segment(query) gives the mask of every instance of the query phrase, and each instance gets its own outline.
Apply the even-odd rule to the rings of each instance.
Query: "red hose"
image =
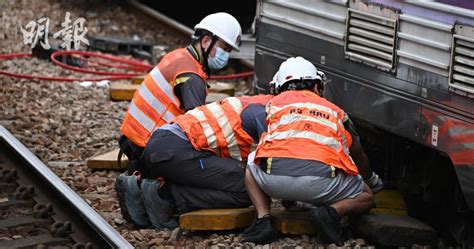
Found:
[[[78,55],[95,57],[99,58],[131,65],[143,68],[142,70],[137,70],[133,69],[131,70],[138,71],[150,71],[153,67],[147,64],[142,63],[137,61],[114,56],[100,54],[84,51],[58,51],[51,54],[51,59],[55,64],[60,66],[64,68],[85,73],[96,74],[101,75],[124,76],[128,76],[133,77],[138,76],[143,74],[135,73],[120,73],[104,71],[98,71],[69,65],[57,60],[57,56],[68,55]]]
[[[249,77],[254,75],[254,73],[253,71],[249,71],[247,72],[239,73],[228,75],[215,75],[210,77],[209,79],[212,80],[226,80],[240,78],[244,78]]]
[[[63,77],[41,76],[25,74],[14,73],[0,69],[0,74],[9,76],[10,77],[51,81],[91,81],[114,80],[118,80],[127,79],[143,75],[143,73],[152,70],[153,66],[134,60],[114,56],[95,53],[84,51],[58,51],[51,54],[51,59],[55,64],[67,69],[80,72],[100,75],[104,75],[107,77],[95,78],[73,78]],[[130,73],[116,72],[98,71],[96,70],[73,66],[63,63],[56,58],[63,55],[78,55],[92,57],[111,61],[119,63],[112,64],[103,62],[95,62],[100,66],[104,66],[142,72],[142,73]],[[248,72],[240,73],[229,75],[216,75],[209,78],[211,80],[225,80],[249,77],[253,75],[253,70]],[[13,53],[9,54],[0,54],[0,60],[5,59],[9,59],[21,57],[31,57],[32,53]],[[82,58],[80,59],[90,63],[91,61]]]

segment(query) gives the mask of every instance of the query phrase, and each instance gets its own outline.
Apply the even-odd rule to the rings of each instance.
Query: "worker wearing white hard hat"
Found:
[[[257,217],[252,225],[243,232],[244,241],[266,244],[276,239],[278,234],[272,224],[270,213],[270,197],[284,200],[284,206],[288,208],[297,203],[311,204],[312,209],[308,213],[326,242],[343,243],[345,238],[339,221],[341,216],[365,212],[373,206],[373,193],[383,188],[380,179],[362,160],[352,160],[356,135],[354,128],[344,111],[332,103],[321,97],[326,78],[324,73],[320,71],[309,61],[301,57],[292,57],[283,62],[270,83],[271,92],[275,95],[266,106],[267,130],[261,136],[256,151],[249,156],[245,177],[245,185],[257,212]]]
[[[199,53],[203,58],[204,65],[207,65],[209,70],[217,70],[221,69],[227,65],[229,58],[229,53],[234,49],[238,51],[241,41],[241,28],[239,23],[231,14],[221,12],[213,14],[207,16],[198,23],[194,28],[195,32],[193,36],[194,42],[199,49]]]

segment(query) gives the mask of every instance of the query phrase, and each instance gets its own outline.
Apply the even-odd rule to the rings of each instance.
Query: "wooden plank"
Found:
[[[110,87],[110,96],[112,100],[121,101],[131,101],[135,92],[139,87],[141,85],[135,85],[120,83],[112,83]],[[209,92],[206,99],[206,103],[209,103],[224,99],[225,98],[232,96],[230,95],[225,93],[221,93]]]
[[[140,85],[143,81],[145,77],[145,75],[141,76],[137,76],[131,79],[131,83],[135,85]]]
[[[196,230],[228,230],[246,227],[252,223],[255,217],[255,208],[242,208],[240,209],[204,209],[187,213],[180,216],[180,227],[183,229],[198,231]],[[305,212],[297,212],[273,211],[272,214],[274,218],[273,223],[277,230],[283,234],[299,235],[304,234],[315,234],[316,230]]]
[[[380,214],[394,215],[399,216],[406,216],[408,215],[406,210],[395,209],[391,208],[375,208],[371,209],[372,214],[373,213]]]
[[[282,234],[291,235],[312,235],[317,233],[316,229],[314,225],[307,214],[307,212],[299,212],[277,211],[272,211],[272,216],[274,217],[273,222],[274,227]]]
[[[235,83],[230,83],[215,81],[208,81],[209,87],[210,85],[209,92],[221,93],[225,93],[230,95],[233,96],[235,92]],[[131,79],[131,84],[136,85],[140,85],[143,81],[145,77],[145,75],[141,76],[137,76]]]
[[[386,208],[401,209],[406,210],[406,205],[403,199],[398,190],[385,190],[385,189],[375,194],[375,200],[377,208]]]
[[[139,87],[141,85],[135,85],[120,83],[112,82],[110,86],[109,93],[110,91],[110,96],[112,100],[121,101],[127,100],[128,101],[132,100],[133,96],[135,92]]]
[[[394,190],[388,190],[384,189],[375,195],[375,199],[376,207],[371,210],[371,212],[381,214],[385,214],[403,216],[407,216],[407,210],[406,205],[402,197],[399,192],[400,191]]]
[[[246,227],[252,223],[255,217],[255,210],[252,208],[244,208],[242,209],[213,209],[199,210],[181,215],[180,220],[180,228],[190,230],[227,230]],[[288,235],[312,235],[317,234],[316,228],[306,212],[304,211],[293,212],[287,211],[272,211],[273,221],[273,225],[281,234]],[[406,216],[406,206],[398,191],[394,190],[383,190],[376,195],[377,208],[371,209],[372,217],[382,215],[389,215]]]
[[[141,85],[132,84],[116,83],[112,83],[109,90],[111,99],[117,101],[131,101],[135,92],[139,87]],[[226,93],[220,93],[212,92],[210,91],[206,99],[206,103],[209,103],[224,99],[225,98],[232,96]]]
[[[246,227],[252,223],[255,217],[255,208],[240,208],[238,209],[204,209],[186,213],[180,216],[179,222],[182,229],[193,230],[228,230]]]
[[[99,169],[117,169],[117,170],[126,168],[128,164],[128,158],[124,155],[122,155],[121,166],[119,166],[117,161],[119,150],[120,149],[116,149],[116,150],[111,151],[101,155],[88,159],[87,164],[88,168]]]

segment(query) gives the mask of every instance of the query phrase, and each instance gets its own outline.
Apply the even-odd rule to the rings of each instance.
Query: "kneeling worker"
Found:
[[[267,132],[263,134],[255,153],[250,155],[245,177],[245,184],[250,197],[257,210],[257,218],[252,225],[245,230],[243,235],[246,242],[267,243],[277,238],[278,234],[272,226],[270,212],[270,197],[278,198],[288,201],[300,201],[318,206],[308,212],[321,234],[323,240],[339,243],[344,241],[340,220],[342,215],[364,213],[374,206],[373,192],[359,174],[359,170],[349,154],[349,149],[351,142],[351,129],[346,130],[345,126],[350,125],[343,110],[320,96],[324,85],[320,75],[314,65],[301,57],[291,58],[282,63],[274,79],[274,91],[277,95],[267,103]],[[364,169],[365,177],[372,187],[378,189],[382,184],[377,175],[370,170]]]
[[[234,49],[238,51],[241,39],[241,28],[239,22],[229,14],[221,12],[208,15],[195,26],[195,32],[193,36],[192,44],[186,47],[174,50],[164,56],[159,63],[146,77],[134,95],[120,129],[123,134],[119,141],[121,151],[127,156],[130,161],[128,171],[130,175],[136,170],[140,170],[140,159],[147,141],[155,129],[171,121],[176,117],[198,106],[204,105],[207,94],[207,88],[206,81],[211,72],[219,70],[227,65],[230,52]]]
[[[204,208],[229,208],[248,207],[251,203],[244,185],[244,170],[240,162],[246,161],[252,146],[259,139],[259,135],[265,131],[265,110],[256,107],[263,107],[273,95],[258,95],[251,97],[230,97],[221,101],[201,106],[189,111],[173,120],[173,123],[162,126],[153,133],[145,148],[143,159],[145,166],[141,172],[141,176],[122,176],[129,184],[124,185],[126,189],[120,190],[125,193],[124,200],[120,201],[126,208],[135,210],[130,215],[134,223],[144,227],[169,228],[178,225],[169,215],[173,206],[178,214]],[[262,111],[256,113],[255,108]]]

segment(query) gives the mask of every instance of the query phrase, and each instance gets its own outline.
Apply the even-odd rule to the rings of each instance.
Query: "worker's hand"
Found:
[[[380,177],[374,172],[373,171],[371,176],[366,182],[368,185],[372,190],[375,193],[379,192],[383,187],[383,183]]]

